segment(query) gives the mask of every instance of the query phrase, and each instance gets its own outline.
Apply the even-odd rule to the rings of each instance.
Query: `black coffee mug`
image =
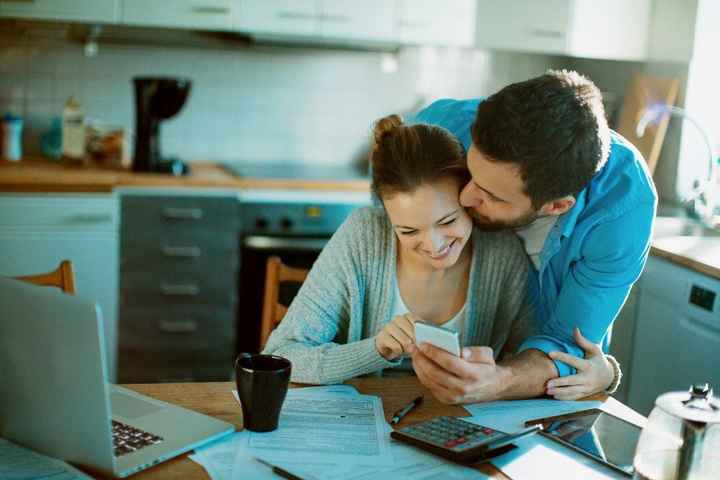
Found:
[[[283,357],[271,355],[240,353],[237,358],[235,364],[236,383],[243,415],[243,427],[249,430],[259,432],[273,431],[277,428],[280,411],[287,393],[291,371],[291,362]]]

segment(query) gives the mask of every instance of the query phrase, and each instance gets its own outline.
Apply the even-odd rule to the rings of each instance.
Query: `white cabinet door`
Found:
[[[567,46],[567,30],[572,0],[479,0],[477,7],[477,47],[517,51],[551,53],[565,53]]]
[[[306,36],[319,34],[319,10],[320,6],[318,0],[242,0],[239,13],[234,25],[236,30],[244,32],[273,35],[295,35]]]
[[[643,414],[649,414],[658,395],[669,391],[686,390],[693,383],[709,382],[717,387],[720,383],[720,363],[717,356],[720,351],[720,281],[679,266],[671,262],[651,256],[641,279],[637,317],[633,346],[632,376],[629,387],[628,404]]]
[[[323,0],[321,8],[320,35],[327,38],[368,40],[366,41],[395,41],[396,9],[394,0]]]
[[[238,6],[238,0],[122,0],[121,22],[130,25],[168,27],[208,30],[231,30],[233,25],[233,17]]]
[[[54,270],[64,258],[73,262],[77,296],[98,302],[103,313],[106,348],[110,380],[114,381],[116,376],[117,314],[118,282],[118,224],[119,212],[116,197],[109,195],[0,195],[0,276],[13,276],[42,273]]]
[[[48,20],[76,21],[106,23],[115,23],[118,19],[118,0],[0,0],[0,16]]]
[[[605,0],[601,2],[594,0],[574,0],[571,17],[568,39],[568,54],[579,57],[627,60],[645,60],[648,55],[648,41],[651,12],[651,0]]]
[[[398,36],[401,43],[411,44],[459,46],[472,46],[475,38],[476,14],[476,0],[447,0],[440,2],[433,0],[398,0],[397,27]]]
[[[478,0],[477,33],[477,46],[483,48],[568,55],[580,57],[626,60],[642,60],[647,57],[649,28],[651,13],[651,0],[609,0],[601,2],[594,0]]]

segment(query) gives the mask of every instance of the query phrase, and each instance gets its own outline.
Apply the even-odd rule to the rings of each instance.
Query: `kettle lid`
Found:
[[[720,400],[713,396],[713,390],[709,383],[692,385],[687,392],[671,392],[664,394],[657,398],[656,405],[661,409],[673,416],[681,418],[685,420],[710,424],[720,423]]]

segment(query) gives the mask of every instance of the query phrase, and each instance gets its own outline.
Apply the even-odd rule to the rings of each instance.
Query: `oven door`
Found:
[[[321,251],[328,242],[330,238],[277,236],[249,235],[241,238],[241,266],[238,283],[239,287],[238,320],[237,328],[238,352],[257,352],[259,348],[260,328],[262,313],[266,266],[268,257],[275,255],[279,256],[284,264],[294,267],[306,269],[310,269]],[[299,289],[300,284],[283,284],[280,288],[280,304],[289,305]]]

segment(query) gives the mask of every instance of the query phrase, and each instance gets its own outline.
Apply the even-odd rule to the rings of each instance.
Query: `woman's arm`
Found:
[[[287,358],[293,363],[291,378],[293,382],[320,384],[338,383],[355,376],[376,371],[396,364],[385,359],[377,351],[374,338],[361,339],[367,315],[363,310],[364,306],[366,269],[364,263],[369,261],[368,247],[378,240],[371,237],[379,235],[377,221],[365,208],[351,215],[333,236],[319,256],[281,323],[269,338],[263,353],[279,355]]]

